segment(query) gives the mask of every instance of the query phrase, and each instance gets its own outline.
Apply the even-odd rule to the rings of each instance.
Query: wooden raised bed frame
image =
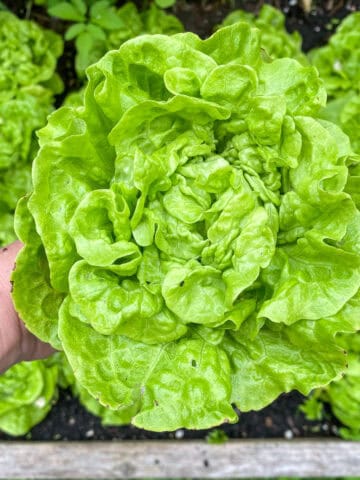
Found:
[[[165,478],[193,477],[200,478],[251,478],[284,476],[307,477],[333,477],[360,476],[360,442],[348,442],[337,440],[303,439],[305,440],[243,440],[229,441],[220,445],[210,445],[203,441],[147,441],[77,442],[0,442],[0,479],[88,479]]]

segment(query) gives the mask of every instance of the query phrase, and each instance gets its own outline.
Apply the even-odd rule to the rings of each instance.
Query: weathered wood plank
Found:
[[[291,441],[275,440],[242,440],[228,442],[221,445],[211,445],[198,441],[186,441],[88,442],[45,443],[27,442],[0,442],[0,479],[16,479],[20,478],[35,479],[116,479],[153,477],[162,478],[166,477],[241,478],[247,477],[308,476],[360,476],[360,442],[348,442],[332,440],[295,440]]]

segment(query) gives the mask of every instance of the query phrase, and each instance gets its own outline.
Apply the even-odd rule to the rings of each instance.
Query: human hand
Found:
[[[18,252],[22,247],[21,242],[17,241],[7,247],[0,249],[0,374],[12,365],[19,362],[27,360],[34,360],[47,357],[54,351],[50,345],[44,343],[28,331],[23,323],[18,316],[14,308],[11,296],[11,285],[10,278],[15,265],[15,259]]]

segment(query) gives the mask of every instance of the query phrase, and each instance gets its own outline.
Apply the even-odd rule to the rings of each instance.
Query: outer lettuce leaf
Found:
[[[129,424],[133,415],[132,408],[125,408],[113,410],[103,406],[83,387],[79,383],[76,379],[69,363],[64,353],[57,353],[53,355],[52,360],[58,367],[59,372],[58,381],[59,386],[64,389],[71,389],[71,392],[90,413],[101,418],[101,421],[104,426],[119,426]]]
[[[276,399],[279,394],[296,389],[305,395],[310,393],[313,387],[327,384],[331,378],[340,379],[342,370],[346,367],[346,358],[343,350],[338,347],[334,339],[333,328],[327,318],[315,321],[300,321],[289,327],[282,324],[276,325],[268,321],[254,339],[242,338],[241,331],[224,339],[223,348],[231,359],[232,371],[232,400],[241,411],[256,410],[262,408]]]
[[[356,158],[345,135],[334,125],[316,118],[325,101],[325,91],[315,69],[286,58],[265,63],[261,54],[259,31],[241,22],[220,30],[205,42],[192,34],[141,36],[122,45],[88,69],[89,80],[82,107],[64,107],[50,116],[48,125],[39,133],[41,147],[33,166],[33,189],[27,208],[19,207],[16,227],[26,245],[14,275],[14,301],[27,325],[54,344],[59,341],[81,386],[105,406],[121,410],[135,425],[156,431],[186,428],[202,428],[237,419],[232,403],[246,410],[265,406],[280,393],[295,388],[305,393],[340,376],[347,361],[334,339],[337,332],[355,331],[360,307],[353,299],[360,287],[359,215],[349,184],[349,174],[356,166]],[[40,283],[47,298],[53,293],[51,320],[43,320],[41,296],[34,300],[28,286],[32,265],[39,263],[39,251],[49,270]],[[37,235],[26,235],[33,220]]]
[[[28,318],[27,328],[39,338],[45,342],[52,344],[54,348],[62,349],[61,343],[59,342],[57,330],[57,319],[58,310],[63,299],[63,295],[54,290],[50,284],[49,277],[49,270],[45,253],[38,234],[35,229],[35,225],[32,218],[29,214],[27,206],[28,198],[24,196],[19,202],[17,208],[17,215],[15,219],[15,228],[17,236],[25,245],[17,257],[17,265],[13,280],[14,280],[12,293],[14,301],[20,304],[18,311],[21,318]],[[38,301],[33,301],[35,297]],[[21,304],[25,306],[24,310]],[[43,319],[39,322],[39,318]]]
[[[325,394],[326,401],[329,403],[334,414],[342,423],[344,427],[340,429],[340,435],[348,439],[358,440],[360,437],[360,414],[359,410],[360,396],[359,382],[360,380],[360,369],[359,348],[353,350],[350,344],[354,344],[354,340],[350,341],[348,360],[348,368],[344,377],[340,381],[331,383]],[[357,343],[359,343],[358,339],[359,335],[357,337]]]
[[[82,87],[80,90],[71,92],[66,97],[64,101],[63,106],[80,107],[83,105],[84,101],[84,90]]]
[[[70,315],[68,299],[61,308],[60,335],[69,361],[80,383],[94,395],[102,404],[112,408],[131,409],[134,425],[155,431],[174,430],[182,426],[189,428],[198,428],[199,424],[205,428],[228,421],[235,421],[237,417],[230,404],[231,385],[230,380],[230,367],[225,353],[201,339],[185,339],[165,345],[148,346],[142,343],[132,341],[128,338],[116,335],[109,337],[97,334],[89,327]],[[99,348],[101,354],[85,374],[81,366],[84,362],[88,364],[93,348]],[[74,347],[79,333],[83,342],[75,355]],[[106,373],[99,383],[99,371],[105,367]]]
[[[73,392],[79,399],[80,403],[91,413],[96,416],[100,417],[102,425],[107,426],[118,426],[127,425],[131,422],[134,412],[133,408],[121,408],[114,410],[105,407],[98,402],[93,396],[89,394],[87,390],[76,383]]]
[[[359,409],[360,399],[360,333],[355,334],[344,334],[337,340],[341,347],[345,349],[348,353],[347,357],[348,367],[345,374],[340,380],[332,382],[328,387],[317,390],[313,392],[311,397],[306,401],[303,407],[305,413],[308,418],[311,416],[311,405],[314,403],[318,410],[322,408],[323,403],[328,403],[330,406],[334,415],[339,419],[343,426],[339,431],[341,437],[352,440],[359,440],[360,436],[360,413]],[[358,324],[360,326],[359,317]]]
[[[343,130],[349,137],[354,151],[360,154],[360,102],[360,94],[351,97],[342,110],[340,116],[340,125]]]
[[[245,324],[240,331],[224,342],[224,349],[230,353],[232,359],[233,389],[234,400],[240,409],[244,411],[259,408],[275,399],[282,392],[287,392],[295,388],[307,396],[312,388],[310,384],[326,385],[330,376],[336,375],[335,381],[326,388],[315,390],[314,399],[322,399],[332,404],[333,411],[344,424],[355,429],[360,427],[357,422],[359,402],[357,398],[358,384],[357,380],[359,355],[359,333],[349,333],[341,335],[341,340],[333,334],[339,329],[345,332],[353,332],[354,328],[360,330],[359,308],[360,304],[360,291],[358,291],[338,313],[331,317],[315,321],[299,321],[288,327],[281,324],[276,325],[268,321],[255,339],[252,335],[249,343],[249,329]],[[344,411],[341,406],[343,397],[350,397],[348,423],[335,410]],[[345,377],[341,372],[346,365]],[[262,379],[262,388],[258,388]],[[318,413],[321,408],[317,406]],[[307,409],[311,408],[311,403]]]
[[[354,91],[350,91],[349,93],[333,100],[329,101],[325,109],[321,113],[321,115],[324,119],[329,120],[339,125],[342,129],[349,137],[354,151],[360,154],[360,98],[360,93],[355,93]]]
[[[290,324],[302,319],[314,320],[321,317],[336,314],[359,289],[360,275],[360,267],[358,255],[327,245],[318,238],[309,235],[305,238],[299,239],[296,245],[280,248],[273,260],[274,265],[270,267],[276,269],[268,279],[269,287],[274,290],[270,299],[265,301],[260,310],[259,315],[270,319],[275,322]]]

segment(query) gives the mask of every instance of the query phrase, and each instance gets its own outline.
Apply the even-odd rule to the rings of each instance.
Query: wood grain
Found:
[[[204,442],[196,441],[80,442],[47,443],[25,442],[0,442],[0,479],[16,479],[20,478],[35,479],[118,479],[152,477],[160,478],[169,477],[228,478],[294,476],[325,476],[329,477],[350,476],[360,476],[360,442],[349,442],[333,440],[275,440],[241,440],[231,441],[221,445],[209,445]]]

